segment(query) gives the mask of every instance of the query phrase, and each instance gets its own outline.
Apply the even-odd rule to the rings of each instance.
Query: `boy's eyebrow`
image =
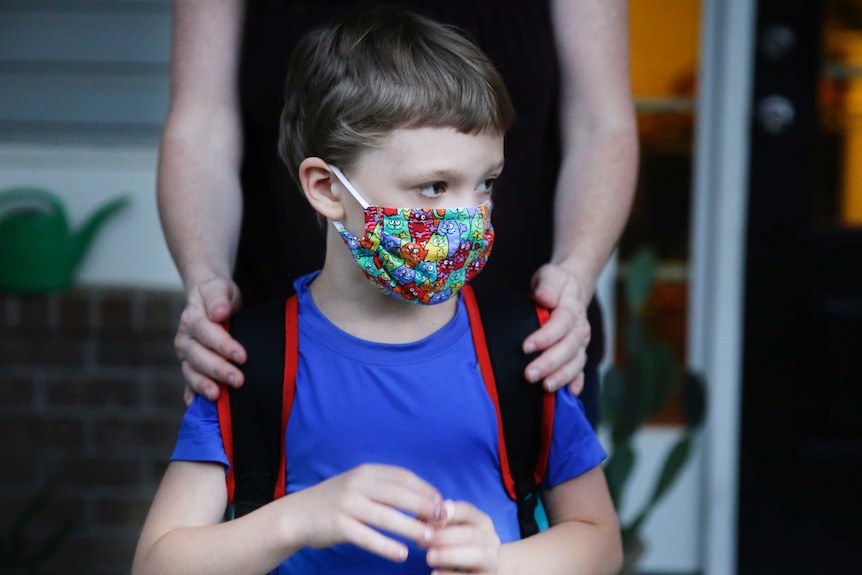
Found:
[[[458,180],[464,176],[460,170],[453,170],[445,168],[439,169],[432,169],[415,173],[410,178],[421,181],[437,181],[435,180],[449,181]],[[497,164],[488,169],[486,173],[490,174],[490,173],[502,171],[504,164],[503,160]]]
[[[417,172],[411,175],[411,179],[414,179],[418,181],[425,181],[446,180],[446,181],[459,179],[463,176],[462,172],[458,170],[442,169],[429,169],[429,170]]]

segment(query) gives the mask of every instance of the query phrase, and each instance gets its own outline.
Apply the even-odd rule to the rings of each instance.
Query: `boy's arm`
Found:
[[[152,505],[138,544],[132,570],[133,575],[157,574],[238,573],[265,573],[275,568],[287,556],[295,552],[296,548],[285,542],[279,531],[279,518],[272,508],[251,514],[238,520],[221,524],[227,501],[224,466],[216,463],[180,462],[170,463]]]
[[[302,547],[324,548],[344,543],[351,543],[394,561],[406,560],[407,549],[404,544],[381,534],[378,529],[424,543],[434,534],[428,523],[439,521],[443,513],[441,496],[434,488],[407,470],[384,465],[363,465],[312,487],[276,500],[236,520],[221,523],[227,500],[223,465],[214,463],[171,462],[161,483],[140,537],[133,564],[132,575],[158,575],[268,573]]]
[[[541,573],[547,575],[566,574],[614,575],[622,565],[622,550],[618,520],[607,487],[603,469],[599,466],[582,475],[562,483],[542,494],[551,527],[547,530],[528,538],[503,545],[501,550],[499,575]]]

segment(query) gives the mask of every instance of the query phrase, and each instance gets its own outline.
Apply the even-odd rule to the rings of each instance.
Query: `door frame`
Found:
[[[690,367],[705,376],[708,392],[708,415],[702,437],[704,453],[702,475],[703,535],[700,553],[704,575],[734,575],[737,570],[737,522],[741,413],[742,355],[749,150],[756,0],[701,0],[700,60],[693,184],[688,346]]]

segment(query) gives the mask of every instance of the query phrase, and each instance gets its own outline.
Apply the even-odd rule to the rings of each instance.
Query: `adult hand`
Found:
[[[297,516],[303,519],[297,526],[300,545],[318,549],[349,543],[393,561],[402,562],[407,559],[408,549],[405,544],[383,534],[380,529],[427,546],[434,536],[434,525],[439,524],[444,515],[442,496],[435,488],[408,470],[393,466],[365,464],[288,497],[290,505],[300,505]]]
[[[526,338],[523,348],[526,353],[543,352],[527,366],[525,374],[529,382],[544,380],[545,389],[552,392],[569,382],[572,394],[579,395],[585,382],[583,370],[586,363],[586,350],[591,334],[587,313],[588,298],[587,291],[577,278],[557,265],[550,263],[540,268],[533,277],[533,294],[538,304],[551,310],[550,318],[541,328]]]
[[[196,393],[215,401],[219,394],[219,383],[239,387],[243,381],[242,372],[230,362],[240,364],[246,361],[246,353],[243,347],[231,337],[224,326],[230,316],[240,308],[241,298],[238,286],[230,279],[216,277],[193,286],[188,291],[185,309],[182,313],[174,343],[177,354],[181,362],[183,375],[186,382],[185,401],[189,405]]]
[[[445,501],[446,510],[445,525],[437,530],[428,548],[427,564],[434,569],[431,575],[448,575],[458,573],[495,574],[499,566],[501,543],[490,517],[471,504],[464,502]]]

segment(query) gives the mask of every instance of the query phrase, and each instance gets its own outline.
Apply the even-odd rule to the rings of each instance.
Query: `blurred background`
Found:
[[[619,334],[607,364],[625,363],[624,334],[633,314],[670,350],[678,371],[698,373],[706,384],[706,417],[667,490],[644,519],[636,573],[719,574],[859,574],[862,563],[862,200],[862,0],[630,0],[632,76],[641,140],[641,169],[634,211],[616,256],[603,275],[601,290],[609,333]],[[59,270],[47,295],[17,288],[0,290],[0,554],[0,573],[127,573],[144,514],[170,453],[183,409],[183,384],[171,342],[184,298],[159,228],[154,193],[158,137],[169,99],[170,0],[0,0],[0,221],[25,208],[52,216],[37,223],[42,246],[22,235],[0,235],[0,275],[8,274],[25,242],[27,261],[62,252],[55,269],[68,271],[81,260],[70,288]],[[620,507],[621,518],[631,521],[650,500],[670,452],[686,432],[686,394],[675,391],[633,438],[637,454]],[[633,275],[633,258],[646,246],[655,252],[654,282],[642,309],[632,310],[624,285]]]

